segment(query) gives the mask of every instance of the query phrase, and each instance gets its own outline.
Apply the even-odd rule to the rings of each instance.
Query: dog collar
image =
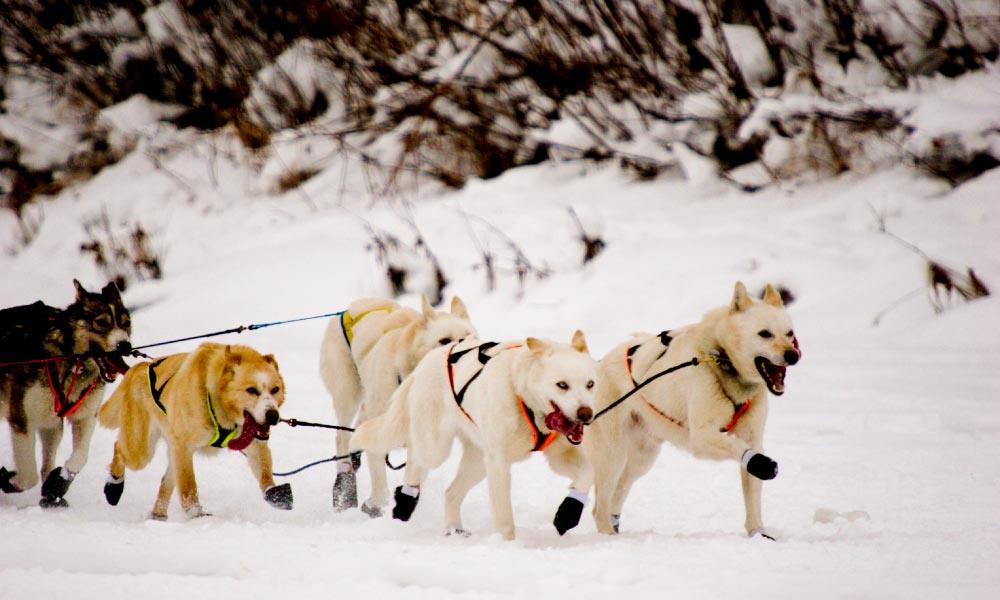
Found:
[[[559,433],[551,431],[544,437],[534,418],[534,413],[524,402],[522,397],[518,396],[517,400],[522,415],[528,424],[532,434],[532,443],[533,445],[532,452],[539,451],[544,451],[557,437]]]
[[[212,403],[210,394],[206,394],[206,403],[214,431],[209,445],[220,449],[225,448],[233,450],[244,450],[252,441],[253,436],[246,431],[237,438],[236,434],[237,428],[227,429],[220,426]],[[155,367],[160,365],[165,359],[161,359],[152,363],[147,367],[147,371],[150,394],[158,408],[166,415],[167,411],[161,400],[162,394],[170,380],[170,377],[158,388],[156,387],[157,379]]]
[[[87,388],[81,392],[80,396],[74,401],[69,400],[83,370],[83,360],[78,358],[74,361],[61,379],[53,362],[48,362],[45,369],[54,404],[54,411],[58,417],[68,417],[74,414],[81,406],[96,386],[100,375],[97,375]],[[69,386],[64,388],[65,380],[69,380]]]
[[[352,344],[354,327],[366,316],[375,312],[392,312],[392,307],[382,307],[363,312],[354,317],[348,309],[341,313],[341,325],[344,336],[349,348]]]

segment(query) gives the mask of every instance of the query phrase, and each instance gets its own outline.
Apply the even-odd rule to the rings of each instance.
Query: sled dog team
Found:
[[[382,299],[360,299],[328,324],[320,350],[320,373],[340,425],[357,424],[355,432],[337,432],[337,469],[332,502],[337,511],[359,507],[356,478],[362,451],[371,481],[370,495],[359,508],[373,518],[390,509],[394,518],[407,521],[416,508],[427,473],[446,461],[457,438],[462,452],[457,472],[445,493],[445,532],[466,536],[460,509],[469,490],[486,478],[495,530],[505,539],[514,539],[511,465],[542,452],[553,471],[571,479],[571,486],[553,521],[560,535],[577,525],[592,489],[597,531],[617,534],[623,507],[634,482],[651,469],[665,441],[701,457],[739,465],[748,534],[769,537],[761,518],[761,482],[777,476],[778,464],[761,451],[769,395],[783,395],[785,370],[802,356],[780,294],[769,284],[759,301],[737,282],[730,303],[708,312],[699,322],[657,334],[636,334],[595,362],[580,330],[566,343],[534,338],[495,342],[480,341],[463,301],[454,297],[448,312],[435,311],[424,297],[419,311]],[[243,451],[267,503],[291,510],[293,499],[290,484],[275,485],[268,445],[270,427],[277,424],[286,393],[276,359],[246,346],[203,343],[193,351],[134,364],[102,407],[103,385],[125,370],[124,362],[98,354],[129,346],[130,319],[114,284],[92,294],[77,282],[77,301],[62,311],[39,303],[0,311],[0,416],[8,419],[14,451],[14,472],[0,466],[0,490],[9,494],[28,490],[43,477],[42,506],[65,506],[68,487],[85,463],[95,421],[119,431],[104,491],[107,501],[116,506],[124,490],[126,469],[139,470],[150,464],[158,439],[166,440],[169,460],[151,514],[164,520],[174,490],[187,517],[207,515],[199,502],[193,454],[227,449]],[[390,497],[385,464],[388,451],[406,448],[404,479]],[[50,361],[6,367],[14,355],[55,356],[93,352],[101,358]],[[53,465],[65,418],[73,428],[73,453],[63,466]],[[42,468],[35,464],[35,435],[42,441]],[[694,364],[660,378],[656,375],[687,360]]]

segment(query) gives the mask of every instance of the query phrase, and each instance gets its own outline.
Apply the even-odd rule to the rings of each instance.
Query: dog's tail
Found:
[[[379,453],[384,453],[390,450],[404,446],[409,426],[409,405],[408,396],[414,381],[414,377],[407,377],[391,396],[389,408],[384,414],[361,423],[351,437],[350,444],[351,451],[362,450]]]
[[[146,466],[153,457],[157,437],[153,435],[153,424],[149,411],[142,405],[145,399],[152,405],[147,376],[148,363],[141,363],[129,369],[122,382],[99,411],[98,418],[102,426],[113,429],[119,429],[118,440],[115,446],[116,457],[124,462],[130,469],[137,470]]]

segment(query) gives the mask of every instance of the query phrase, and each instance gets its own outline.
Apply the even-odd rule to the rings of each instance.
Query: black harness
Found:
[[[636,345],[629,347],[626,352],[626,356],[627,372],[634,387],[639,384],[632,375],[632,358],[636,351],[640,348],[642,344],[636,344]],[[663,345],[664,349],[660,353],[652,362],[654,363],[664,356],[673,338],[670,335],[670,330],[664,330],[658,334],[659,341]]]
[[[487,353],[499,344],[496,342],[488,342],[457,352],[452,352],[456,344],[450,346],[447,358],[447,369],[450,387],[456,404],[465,416],[472,422],[472,418],[463,407],[464,397],[471,384],[475,381],[484,370],[484,368],[480,368],[460,389],[456,390],[454,379],[454,367],[464,356],[476,350],[478,360],[483,367],[494,357]],[[518,397],[518,403],[524,417],[532,431],[533,446],[531,451],[540,451],[545,449],[557,436],[556,432],[551,432],[547,434],[543,434],[537,424],[532,410],[524,403],[522,399]]]

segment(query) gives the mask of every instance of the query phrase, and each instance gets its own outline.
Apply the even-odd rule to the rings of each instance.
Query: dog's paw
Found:
[[[212,516],[211,513],[206,512],[199,504],[194,504],[184,509],[185,515],[190,519],[194,519],[204,517]]]
[[[352,467],[355,472],[359,470],[361,465],[362,457],[362,452],[356,452],[351,455],[351,461]]]
[[[404,486],[398,486],[395,490],[394,496],[395,502],[392,513],[394,519],[404,521],[408,521],[416,506],[419,498],[419,492],[413,493],[412,488],[404,491]]]
[[[0,467],[0,491],[7,493],[19,493],[23,491],[11,481],[16,475],[16,471],[10,471],[3,467]]]
[[[371,518],[379,518],[383,516],[383,512],[381,507],[371,505],[366,502],[361,505],[360,510]]]
[[[466,530],[459,526],[449,526],[445,531],[445,536],[448,537],[454,536],[458,537],[467,538],[471,537],[472,533],[470,531]]]
[[[42,500],[45,504],[40,503],[44,508],[48,503],[49,507],[62,507],[63,505],[56,501],[63,498],[67,492],[74,477],[72,473],[62,467],[58,467],[50,472],[43,483],[41,490]]]
[[[350,472],[339,472],[336,477],[332,490],[332,503],[334,510],[339,512],[358,506],[356,473],[352,471]]]
[[[770,480],[775,478],[778,473],[778,465],[775,461],[763,454],[757,453],[752,450],[747,450],[744,454],[742,462],[745,468],[749,474],[762,480]]]
[[[761,537],[768,540],[772,541],[776,541],[776,538],[770,535],[766,532],[764,528],[759,527],[751,530],[748,534],[748,538],[753,538],[759,535]]]
[[[168,516],[165,514],[159,514],[154,512],[149,515],[148,519],[155,521],[165,522],[168,520]]]
[[[108,504],[112,506],[117,506],[124,491],[124,477],[116,478],[109,474],[108,478],[104,486],[103,491],[105,497]]]
[[[620,534],[620,528],[621,514],[612,514],[611,517],[611,521],[612,527],[614,534]]]
[[[44,509],[63,508],[67,508],[70,506],[68,502],[65,498],[60,496],[54,497],[42,496],[39,501],[39,506]]]
[[[579,523],[584,507],[584,503],[578,499],[567,495],[558,508],[553,521],[553,524],[560,536],[563,535],[568,531],[576,527]]]
[[[271,486],[264,493],[264,497],[267,503],[276,508],[284,510],[291,510],[293,507],[293,496],[292,489],[289,483]]]

